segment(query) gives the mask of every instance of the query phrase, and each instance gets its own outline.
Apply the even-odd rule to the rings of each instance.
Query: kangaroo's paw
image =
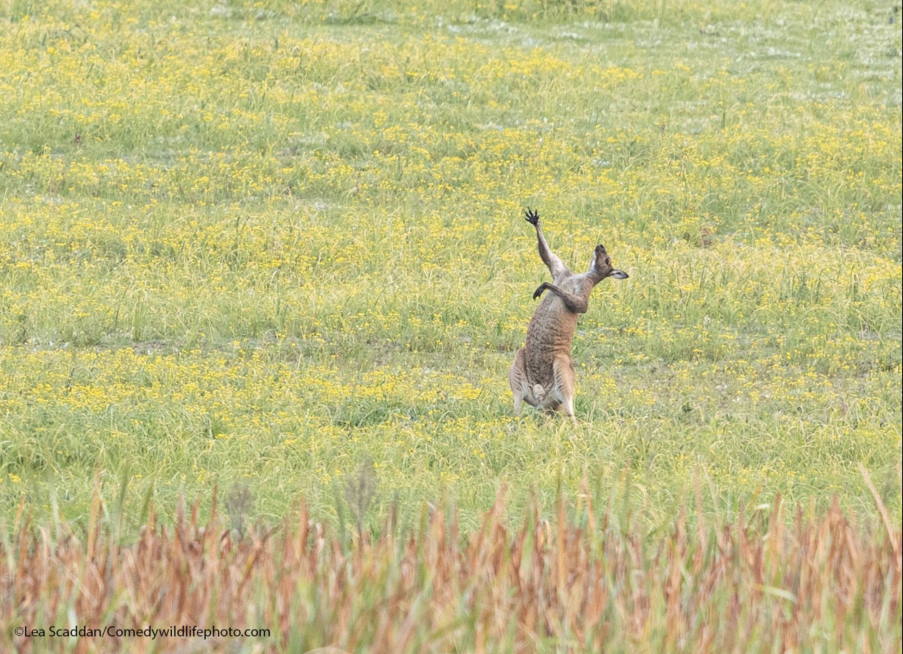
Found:
[[[527,208],[525,212],[525,220],[529,223],[533,225],[537,225],[539,220],[539,213],[529,208]]]

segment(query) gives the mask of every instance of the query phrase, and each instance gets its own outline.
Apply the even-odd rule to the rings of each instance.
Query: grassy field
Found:
[[[0,0],[0,590],[0,650],[13,625],[79,620],[227,620],[275,629],[286,651],[338,642],[352,651],[575,651],[752,651],[899,651],[901,495],[901,12],[888,2],[486,1],[36,2]],[[532,412],[515,419],[505,374],[535,306],[530,293],[547,276],[522,210],[538,208],[552,248],[578,269],[601,241],[630,279],[598,286],[575,338],[578,424]],[[263,537],[253,526],[292,521],[303,500],[302,536]],[[188,581],[189,604],[139,605]],[[167,531],[181,498],[199,503],[199,515]],[[211,541],[214,488],[219,491],[222,541]],[[191,572],[154,587],[154,565]],[[420,615],[430,629],[403,630],[406,615]],[[399,630],[367,631],[369,619],[391,621]],[[147,565],[131,576],[134,540]],[[505,509],[488,511],[505,485]],[[501,551],[527,556],[510,568]],[[276,592],[273,579],[300,570]],[[440,576],[449,595],[432,595]],[[244,588],[253,601],[234,608]]]
[[[112,495],[126,479],[128,499],[172,506],[177,495],[207,498],[212,485],[247,484],[256,515],[278,518],[301,493],[320,516],[334,513],[336,490],[363,463],[371,461],[379,487],[375,508],[394,498],[410,508],[444,494],[475,515],[485,509],[503,478],[522,502],[533,489],[547,496],[588,474],[605,491],[628,484],[639,503],[664,519],[697,484],[718,514],[781,493],[789,500],[824,504],[833,493],[855,512],[874,512],[855,465],[866,464],[896,515],[900,514],[900,36],[885,4],[664,5],[590,4],[576,14],[518,2],[502,8],[455,2],[436,15],[398,5],[334,3],[24,5],[8,2],[0,42],[0,492],[4,516],[23,499],[38,514],[85,515],[95,473]],[[599,286],[575,341],[580,425],[534,415],[513,419],[505,373],[535,305],[530,292],[547,277],[520,209],[538,207],[554,250],[573,266],[584,266],[596,242],[603,242],[631,280]]]
[[[584,475],[597,497],[626,496],[652,526],[672,523],[677,507],[700,494],[705,513],[731,520],[741,508],[783,500],[823,509],[834,494],[855,519],[876,520],[876,506],[856,467],[864,464],[893,517],[900,518],[901,372],[901,89],[899,16],[888,3],[492,2],[271,2],[0,3],[0,522],[8,525],[20,504],[38,520],[86,521],[95,479],[106,502],[122,501],[128,526],[138,527],[146,500],[167,512],[180,496],[208,501],[212,487],[246,489],[245,515],[277,521],[303,496],[318,519],[335,522],[361,468],[374,489],[364,519],[378,522],[391,504],[414,523],[424,500],[455,503],[465,529],[473,529],[505,480],[514,514],[535,496],[548,509],[559,489],[575,494]],[[553,249],[581,269],[599,241],[631,279],[598,286],[575,339],[578,425],[536,414],[513,418],[505,374],[535,305],[529,294],[547,276],[521,212],[528,205],[540,210]]]

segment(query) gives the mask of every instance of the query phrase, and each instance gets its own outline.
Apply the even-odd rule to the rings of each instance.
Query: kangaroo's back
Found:
[[[556,295],[550,293],[545,296],[536,309],[528,327],[524,351],[527,376],[530,381],[545,386],[553,380],[552,364],[556,356],[563,354],[569,357],[576,328],[578,314],[567,309],[563,300]],[[557,285],[567,285],[567,279],[562,279]]]

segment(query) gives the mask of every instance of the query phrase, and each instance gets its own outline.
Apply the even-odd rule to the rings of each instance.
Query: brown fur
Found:
[[[539,224],[539,215],[529,209],[526,214],[526,220],[535,226],[540,257],[549,268],[553,278],[552,284],[545,282],[536,289],[533,298],[539,297],[545,290],[549,291],[535,311],[528,328],[525,346],[518,350],[509,372],[509,384],[514,396],[514,411],[519,414],[523,402],[545,410],[560,410],[574,419],[575,374],[571,356],[571,347],[576,328],[578,314],[587,312],[589,296],[596,284],[609,275],[619,279],[627,278],[627,274],[613,268],[604,247],[600,244],[596,247],[588,272],[574,275],[549,249]]]

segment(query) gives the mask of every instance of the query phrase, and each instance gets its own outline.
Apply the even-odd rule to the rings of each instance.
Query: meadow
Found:
[[[137,538],[151,513],[166,525],[183,499],[198,503],[200,521],[211,514],[214,492],[235,500],[225,505],[231,530],[282,522],[303,501],[313,521],[362,536],[394,516],[400,534],[421,524],[424,506],[451,507],[463,534],[475,534],[504,484],[510,524],[519,525],[533,511],[550,517],[563,497],[629,512],[641,537],[669,535],[683,506],[692,523],[733,524],[751,512],[798,506],[817,523],[831,506],[868,533],[885,534],[882,510],[894,524],[901,518],[901,13],[887,2],[483,1],[72,2],[0,1],[0,550],[10,554],[23,526],[84,530],[100,510],[122,539]],[[532,412],[514,418],[505,374],[534,308],[531,291],[548,277],[521,211],[536,207],[552,247],[573,268],[584,268],[598,242],[631,278],[597,286],[575,339],[578,425]]]

